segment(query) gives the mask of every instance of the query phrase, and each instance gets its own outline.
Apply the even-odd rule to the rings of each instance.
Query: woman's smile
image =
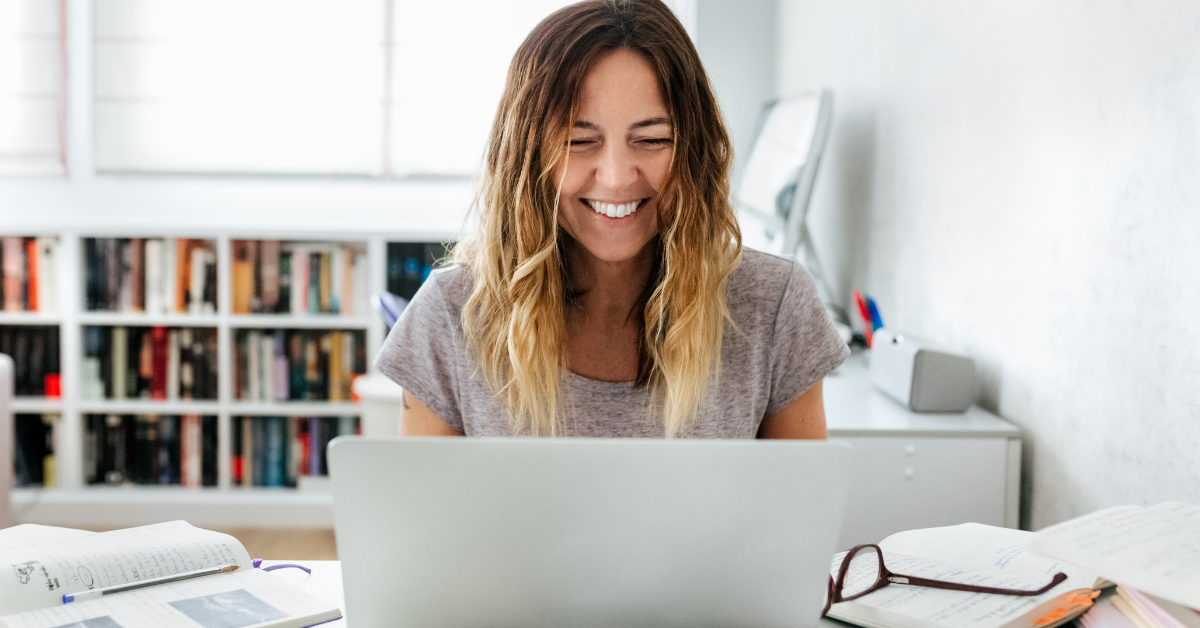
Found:
[[[615,219],[619,219],[631,216],[640,208],[651,200],[646,198],[622,201],[604,200],[582,198],[581,200],[584,205],[590,208],[599,216]]]

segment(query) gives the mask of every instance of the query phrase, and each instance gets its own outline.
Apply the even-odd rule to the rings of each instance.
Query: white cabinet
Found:
[[[1020,429],[976,406],[961,414],[916,414],[870,386],[861,356],[856,355],[825,381],[824,391],[830,439],[843,440],[855,446],[856,474],[839,544],[842,549],[861,543],[878,542],[888,535],[902,530],[975,522],[1015,528],[1019,520]]]

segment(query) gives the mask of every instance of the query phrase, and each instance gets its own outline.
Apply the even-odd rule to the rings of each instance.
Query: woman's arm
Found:
[[[402,405],[400,427],[399,432],[401,436],[465,436],[451,427],[439,418],[428,408],[405,390],[402,393]]]
[[[822,391],[822,380],[818,382],[783,409],[763,419],[756,437],[764,439],[826,439],[826,427]]]

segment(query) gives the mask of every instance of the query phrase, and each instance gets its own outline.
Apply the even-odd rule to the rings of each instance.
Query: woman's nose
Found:
[[[615,146],[611,145],[605,147],[596,173],[597,183],[612,190],[623,190],[633,186],[639,178],[638,169],[633,155],[623,146]]]

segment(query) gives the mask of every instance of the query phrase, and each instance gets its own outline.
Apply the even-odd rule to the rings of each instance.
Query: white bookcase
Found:
[[[233,363],[234,332],[243,328],[297,329],[311,328],[365,331],[368,366],[384,339],[384,326],[372,312],[363,312],[369,301],[364,297],[353,315],[231,314],[231,241],[244,239],[334,242],[352,242],[366,246],[369,294],[386,289],[387,242],[449,240],[457,235],[451,232],[410,234],[369,232],[287,231],[163,229],[150,226],[145,229],[34,231],[5,231],[1,235],[59,237],[57,276],[59,313],[0,313],[0,325],[60,325],[62,399],[20,398],[13,404],[14,413],[55,413],[60,416],[55,424],[57,487],[52,489],[15,489],[12,506],[18,521],[69,526],[122,526],[177,519],[214,527],[326,527],[332,525],[331,498],[326,490],[235,486],[231,480],[232,416],[344,416],[361,414],[359,403],[314,401],[258,402],[234,400]],[[95,400],[81,398],[82,328],[93,325],[211,327],[218,331],[218,399],[205,401]],[[218,308],[216,314],[178,314],[153,316],[140,313],[86,312],[83,240],[94,237],[106,238],[155,237],[215,240],[217,251]],[[218,417],[218,486],[197,489],[174,486],[86,486],[83,467],[84,415],[95,413],[172,415],[189,413]]]

